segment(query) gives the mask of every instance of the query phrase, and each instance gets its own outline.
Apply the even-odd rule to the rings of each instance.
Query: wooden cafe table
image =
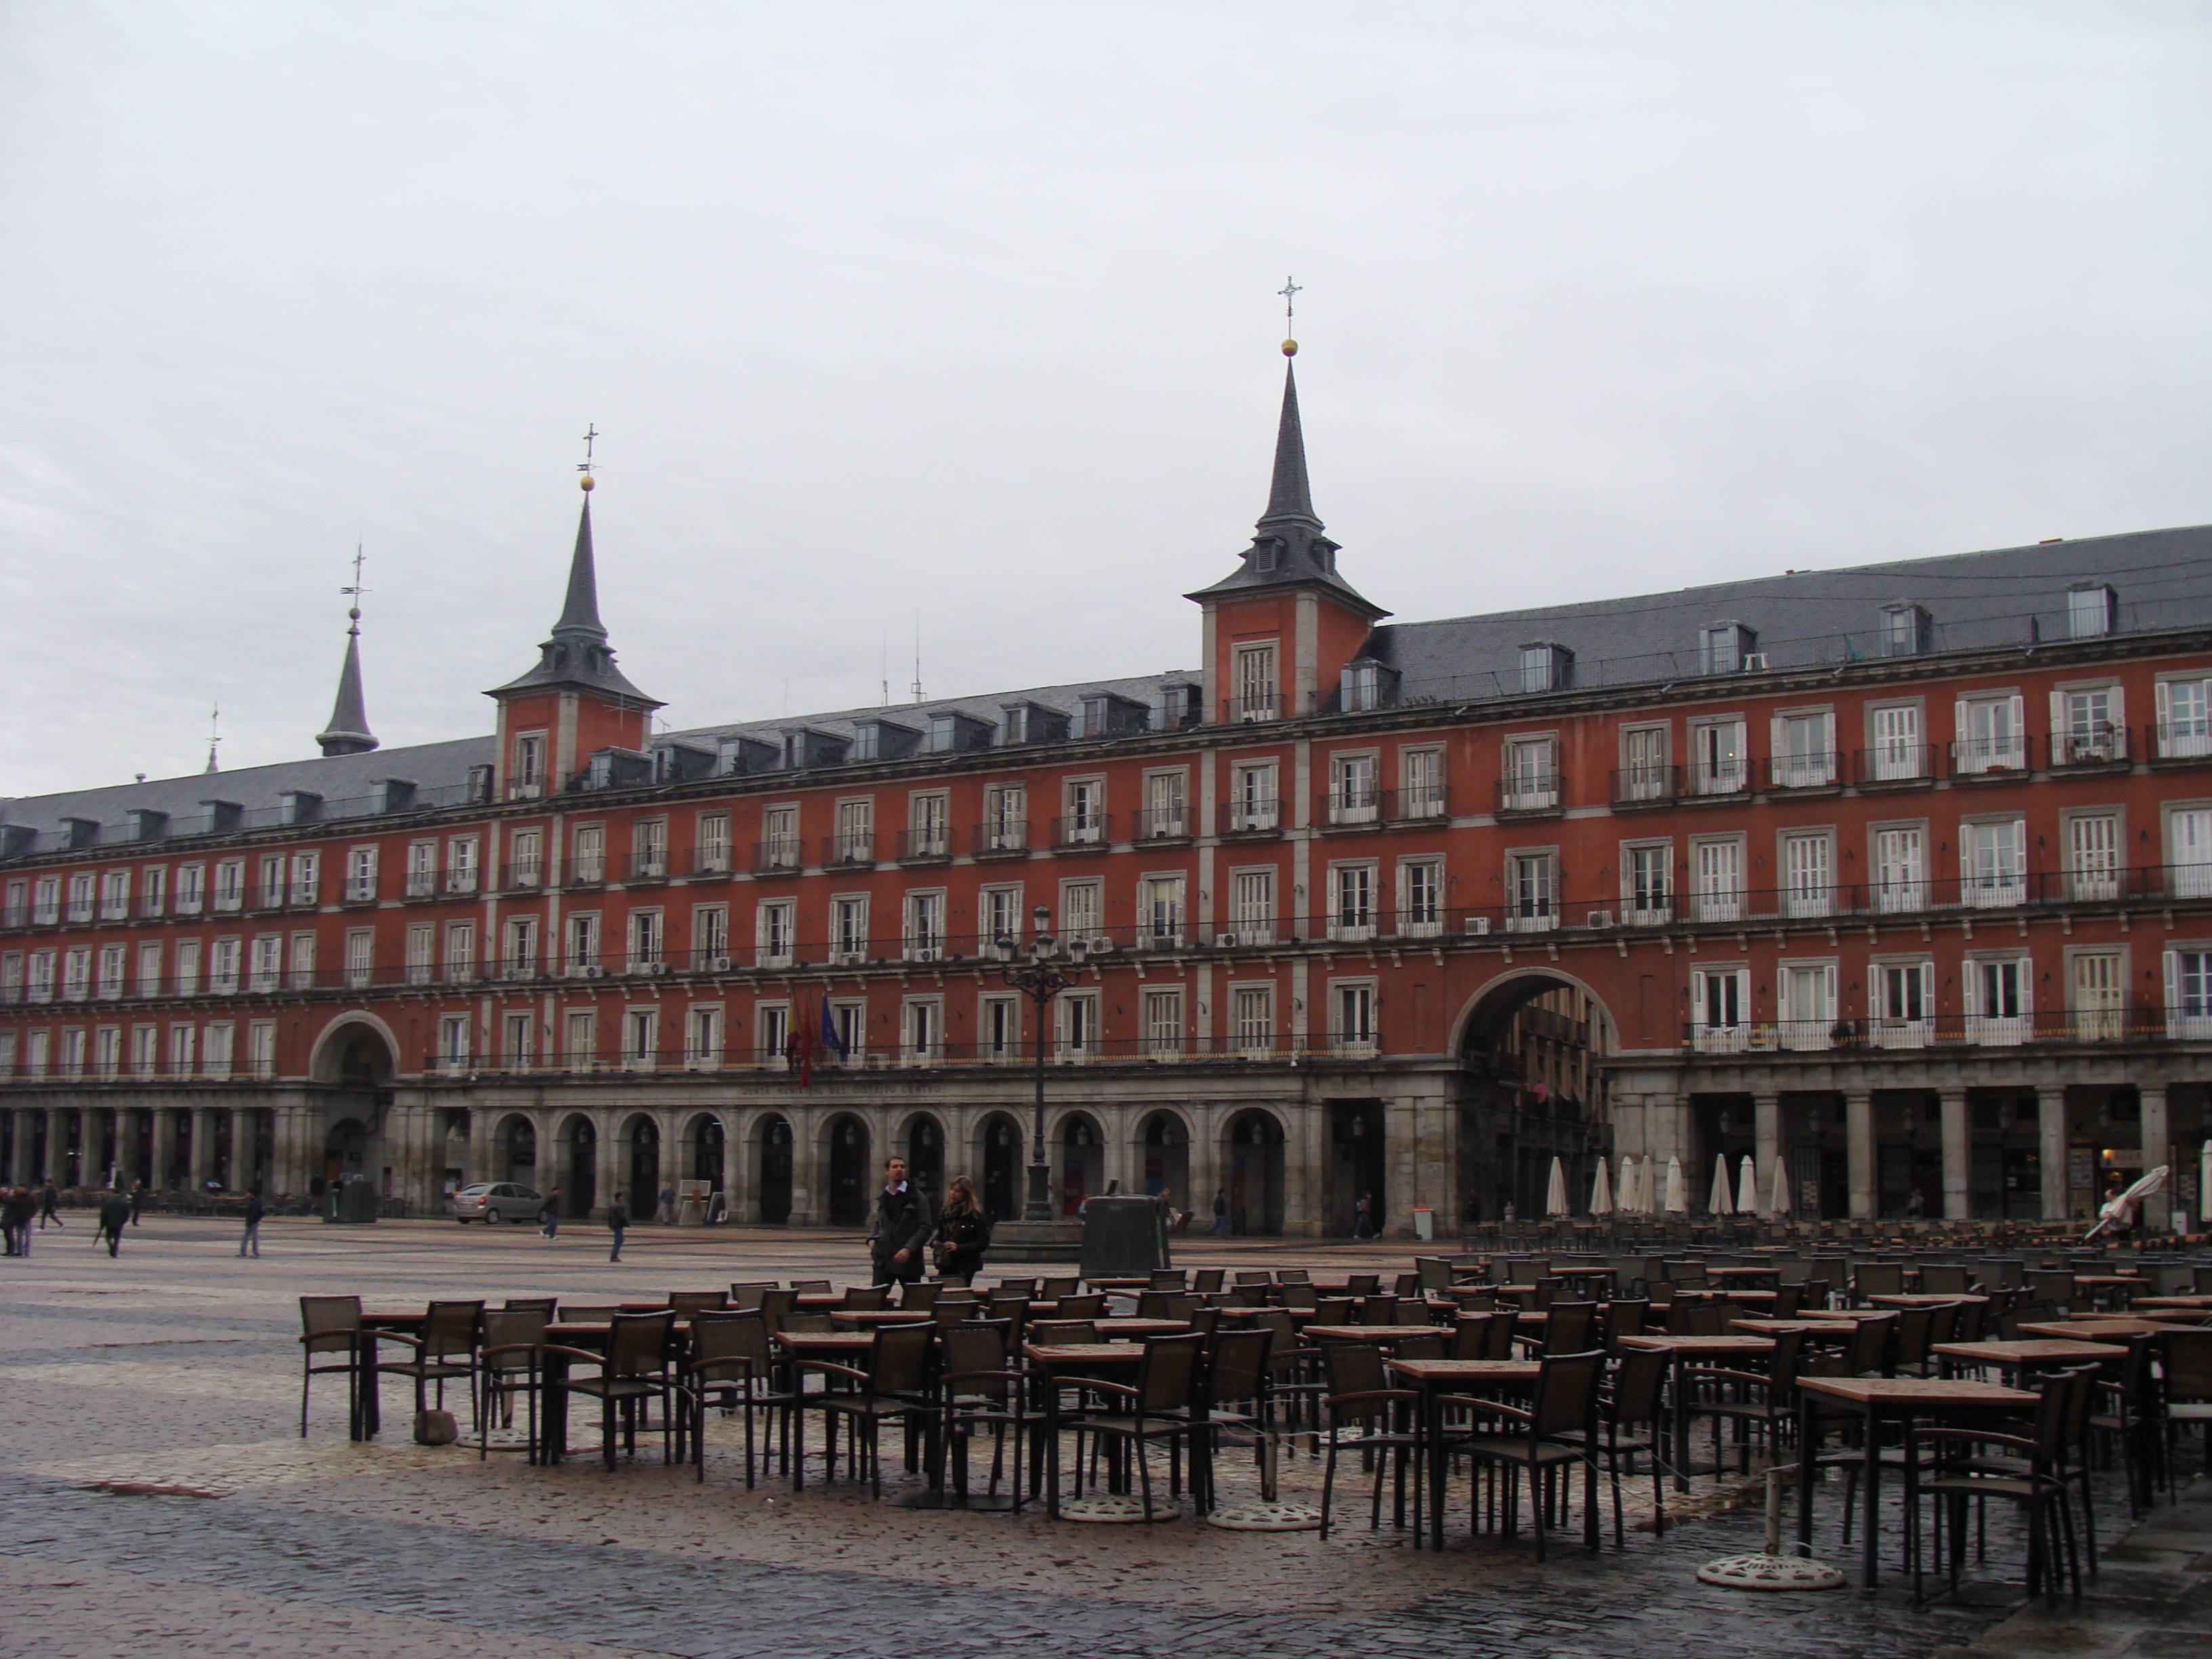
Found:
[[[1444,1517],[1444,1494],[1447,1462],[1441,1431],[1441,1400],[1449,1394],[1482,1395],[1492,1389],[1524,1392],[1534,1386],[1541,1370],[1540,1361],[1530,1359],[1501,1360],[1458,1359],[1420,1360],[1389,1360],[1389,1370],[1412,1385],[1420,1396],[1417,1409],[1428,1444],[1429,1468],[1430,1528],[1435,1548],[1442,1549]],[[1420,1531],[1416,1526],[1417,1547]]]
[[[2024,1322],[2017,1327],[2021,1337],[2093,1342],[2158,1334],[2173,1328],[2169,1324],[2136,1318],[2106,1316],[2076,1320]]]
[[[1941,1358],[1943,1376],[1954,1376],[1961,1367],[1986,1366],[1998,1369],[2009,1380],[2025,1380],[2039,1371],[2125,1358],[2128,1351],[2122,1346],[2065,1340],[2040,1339],[1933,1344],[1931,1352]]]
[[[1938,1306],[1960,1303],[1986,1304],[1990,1298],[1987,1295],[1974,1293],[1957,1293],[1954,1294],[1909,1292],[1871,1294],[1866,1299],[1871,1306],[1899,1310]]]
[[[1979,1381],[1959,1379],[1828,1377],[1799,1376],[1798,1553],[1810,1554],[1813,1490],[1818,1455],[1815,1407],[1823,1397],[1849,1407],[1863,1417],[1862,1588],[1872,1589],[1878,1582],[1878,1490],[1881,1421],[1984,1417],[1994,1409],[2015,1413],[2034,1407],[2039,1397],[2033,1393]]]
[[[933,1311],[926,1310],[854,1310],[839,1308],[829,1310],[829,1316],[835,1323],[856,1329],[867,1330],[884,1326],[935,1323]]]
[[[1721,1361],[1756,1360],[1770,1358],[1776,1346],[1772,1338],[1749,1334],[1698,1336],[1650,1334],[1620,1337],[1621,1346],[1667,1352],[1670,1362],[1669,1393],[1674,1420],[1675,1489],[1679,1492],[1687,1491],[1690,1470],[1691,1415],[1682,1406],[1682,1373],[1687,1364],[1699,1359]]]
[[[1359,1325],[1307,1325],[1303,1335],[1312,1342],[1367,1342],[1389,1346],[1411,1336],[1434,1336],[1449,1337],[1453,1334],[1450,1328],[1433,1326]]]
[[[2176,1294],[2138,1297],[2132,1300],[2131,1308],[2136,1310],[2163,1310],[2212,1311],[2212,1295]]]
[[[1105,1342],[1043,1345],[1024,1342],[1022,1352],[1031,1369],[1042,1376],[1048,1451],[1047,1473],[1047,1517],[1058,1519],[1060,1498],[1059,1439],[1060,1389],[1063,1383],[1110,1372],[1115,1381],[1127,1381],[1127,1373],[1142,1365],[1146,1351],[1141,1342]]]

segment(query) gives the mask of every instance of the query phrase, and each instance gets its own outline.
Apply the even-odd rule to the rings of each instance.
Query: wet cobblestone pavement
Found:
[[[272,1223],[261,1262],[239,1262],[214,1224],[149,1219],[112,1263],[76,1238],[41,1245],[0,1279],[0,1652],[58,1659],[123,1652],[383,1656],[464,1644],[471,1654],[765,1656],[797,1659],[1022,1650],[1045,1655],[1586,1656],[1735,1655],[1905,1659],[1972,1640],[2018,1599],[1993,1585],[1972,1604],[1913,1611],[1902,1585],[1805,1598],[1748,1595],[1698,1585],[1699,1564],[1758,1547],[1759,1517],[1720,1512],[1592,1557],[1568,1543],[1539,1568],[1527,1543],[1465,1535],[1465,1496],[1446,1552],[1414,1552],[1407,1535],[1356,1524],[1334,1535],[1230,1534],[1182,1520],[1146,1529],[903,1510],[846,1486],[744,1489],[727,1425],[714,1428],[705,1486],[650,1457],[610,1475],[587,1456],[555,1470],[408,1443],[398,1386],[389,1384],[384,1443],[348,1443],[338,1389],[318,1400],[311,1437],[298,1438],[297,1294],[358,1289],[374,1307],[448,1295],[561,1293],[579,1300],[847,1267],[854,1246],[830,1237],[640,1238],[611,1270],[592,1243],[400,1224],[362,1232]],[[1285,1460],[1286,1497],[1313,1478],[1310,1459]],[[1840,1561],[1829,1497],[1821,1513],[1823,1553]],[[1992,1571],[2010,1569],[2017,1550],[1993,1537]],[[1250,1485],[1249,1461],[1225,1465],[1224,1486]]]

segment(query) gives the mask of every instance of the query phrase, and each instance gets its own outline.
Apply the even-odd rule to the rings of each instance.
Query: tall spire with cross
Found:
[[[337,696],[328,727],[315,738],[325,757],[372,752],[380,745],[369,729],[365,708],[359,650],[362,596],[368,591],[362,582],[363,548],[357,544],[351,585],[340,590],[349,598],[348,639]]]

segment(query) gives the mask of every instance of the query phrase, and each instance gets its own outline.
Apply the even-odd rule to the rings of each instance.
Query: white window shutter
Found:
[[[2068,728],[2065,714],[2065,693],[2054,690],[2049,693],[2049,731],[2055,740],[2066,732]]]
[[[2171,948],[2163,952],[2164,1001],[2166,1012],[2166,1026],[2169,1036],[2175,1034],[2179,1006],[2178,953]]]
[[[2013,843],[2013,871],[2024,884],[2027,870],[2026,824],[2024,818],[2013,820],[2010,826]]]
[[[2034,966],[2033,958],[2024,956],[2020,960],[2020,978],[2019,1012],[2023,1016],[2032,1015],[2033,1011]]]
[[[2154,717],[2156,723],[2161,729],[2170,726],[2171,690],[2168,681],[2160,680],[2155,683]],[[2154,743],[2151,753],[2159,752]]]
[[[2024,695],[2015,693],[2010,699],[2014,741],[2024,746],[2026,740],[2024,708]]]
[[[1838,973],[1835,964],[1829,964],[1824,968],[1824,1000],[1826,1020],[1832,1024],[1838,1018]]]
[[[1966,699],[1960,698],[1954,703],[1954,739],[1960,744],[1967,742],[1972,736],[1971,716],[1969,704]]]
[[[1707,1007],[1707,975],[1704,969],[1693,969],[1691,975],[1691,997],[1692,1007],[1692,1026],[1703,1026],[1705,1023]]]

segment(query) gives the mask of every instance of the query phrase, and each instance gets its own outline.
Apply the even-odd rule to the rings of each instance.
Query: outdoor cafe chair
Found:
[[[728,1292],[725,1291],[671,1291],[666,1301],[670,1310],[678,1321],[688,1319],[699,1313],[721,1311],[728,1306]]]
[[[1148,1288],[1156,1291],[1182,1292],[1186,1289],[1188,1275],[1186,1270],[1168,1268],[1151,1270],[1148,1275]]]
[[[833,1293],[834,1287],[830,1279],[792,1279],[789,1289],[796,1294],[822,1295]]]
[[[1105,1316],[1108,1311],[1108,1297],[1104,1292],[1094,1292],[1086,1294],[1069,1294],[1057,1299],[1055,1316],[1062,1319],[1092,1319]]]
[[[1321,1422],[1321,1403],[1328,1386],[1321,1369],[1322,1355],[1317,1349],[1304,1346],[1295,1322],[1287,1310],[1273,1310],[1256,1316],[1249,1328],[1268,1334],[1267,1407],[1271,1417],[1277,1417],[1293,1443],[1299,1433],[1311,1434],[1317,1442]]]
[[[355,1409],[361,1382],[362,1342],[362,1300],[357,1295],[300,1297],[303,1364],[300,1432],[303,1438],[307,1432],[309,1398],[313,1378],[319,1374],[347,1377],[349,1408]],[[319,1356],[343,1356],[337,1360],[317,1364]]]
[[[1221,1268],[1200,1268],[1195,1269],[1191,1287],[1194,1293],[1202,1295],[1216,1293],[1222,1290],[1225,1278],[1225,1270]]]
[[[1354,1300],[1348,1297],[1318,1297],[1316,1301],[1311,1322],[1327,1325],[1352,1323],[1355,1309]]]
[[[1253,1437],[1255,1461],[1264,1465],[1267,1451],[1269,1358],[1274,1334],[1264,1328],[1218,1331],[1206,1340],[1205,1362],[1197,1376],[1191,1405],[1195,1430],[1191,1446],[1192,1465],[1191,1487],[1194,1504],[1203,1511],[1217,1506],[1213,1477],[1215,1454],[1224,1432],[1248,1433]]]
[[[1314,1312],[1319,1306],[1319,1292],[1310,1281],[1291,1281],[1282,1285],[1279,1292],[1280,1305],[1288,1310]]]
[[[1326,1398],[1328,1418],[1325,1443],[1321,1536],[1326,1539],[1331,1523],[1334,1474],[1340,1453],[1355,1450],[1371,1468],[1370,1531],[1379,1528],[1383,1480],[1387,1472],[1394,1478],[1395,1523],[1403,1526],[1406,1473],[1412,1468],[1416,1522],[1420,1516],[1424,1468],[1424,1429],[1417,1415],[1422,1398],[1417,1390],[1391,1386],[1380,1346],[1365,1342],[1337,1342],[1326,1345],[1322,1355],[1329,1388]]]
[[[756,1413],[765,1413],[773,1427],[792,1407],[792,1394],[776,1391],[775,1354],[764,1317],[757,1310],[714,1312],[694,1317],[690,1328],[690,1358],[684,1375],[684,1400],[690,1414],[692,1455],[696,1481],[704,1482],[706,1413],[711,1402],[726,1413],[743,1413],[745,1486],[755,1486],[757,1458]]]
[[[480,1462],[489,1455],[490,1429],[495,1419],[502,1428],[513,1428],[514,1396],[519,1393],[526,1398],[526,1445],[531,1462],[536,1462],[538,1440],[538,1397],[549,1311],[540,1309],[509,1309],[486,1311],[483,1316],[483,1343],[477,1358],[481,1369],[475,1394],[480,1403],[477,1423]]]
[[[1345,1295],[1354,1299],[1377,1294],[1380,1287],[1380,1275],[1376,1273],[1354,1273],[1347,1275]]]
[[[1310,1273],[1309,1269],[1299,1267],[1278,1268],[1275,1273],[1275,1282],[1279,1285],[1310,1284]]]
[[[926,1311],[931,1310],[940,1293],[940,1286],[917,1281],[907,1283],[901,1291],[897,1305],[901,1310]]]
[[[1625,1337],[1641,1334],[1644,1332],[1650,1305],[1647,1300],[1632,1297],[1616,1297],[1605,1303],[1602,1316],[1603,1345],[1608,1352],[1617,1356],[1621,1351],[1621,1340]]]
[[[1012,1333],[1007,1322],[977,1320],[947,1328],[939,1334],[939,1370],[935,1382],[939,1420],[938,1455],[949,1461],[955,1493],[965,1498],[969,1449],[977,1432],[989,1431],[994,1445],[988,1491],[994,1495],[1006,1472],[1006,1436],[1012,1435],[1012,1490],[1014,1510],[1018,1513],[1024,1497],[1024,1452],[1029,1450],[1034,1462],[1034,1442],[1044,1428],[1044,1413],[1029,1402],[1025,1374],[1014,1364],[1010,1344]]]
[[[1592,1331],[1601,1306],[1596,1303],[1554,1303],[1549,1307],[1542,1330],[1541,1352],[1549,1353],[1579,1353],[1590,1347]]]
[[[1896,1262],[1862,1262],[1854,1269],[1851,1280],[1854,1303],[1864,1306],[1872,1295],[1900,1295],[1905,1290],[1903,1264]]]
[[[1238,1288],[1255,1286],[1267,1287],[1275,1283],[1273,1270],[1261,1269],[1257,1270],[1240,1270],[1235,1273],[1233,1283]]]
[[[2146,1334],[2125,1339],[2128,1356],[2116,1366],[2118,1375],[2100,1375],[2093,1383],[2096,1401],[2088,1421],[2091,1431],[2106,1443],[2106,1468],[2111,1467],[2111,1446],[2117,1443],[2127,1478],[2130,1517],[2138,1517],[2152,1501],[2153,1490],[2162,1476],[2170,1483],[2170,1471],[2165,1470],[2162,1443],[2157,1416],[2157,1380],[2154,1373],[2156,1337]],[[2086,1462],[2082,1470],[2085,1506],[2088,1499]]]
[[[2187,1329],[2167,1329],[2160,1339],[2163,1373],[2162,1410],[2170,1493],[2178,1493],[2180,1481],[2172,1472],[2178,1469],[2179,1438],[2185,1426],[2197,1425],[2205,1441],[2205,1470],[2212,1474],[2212,1327]]]
[[[1030,1322],[1025,1340],[1039,1346],[1078,1345],[1095,1343],[1101,1340],[1095,1322],[1091,1320],[1048,1320]]]
[[[1060,1277],[1048,1276],[1043,1279],[1036,1299],[1048,1301],[1056,1301],[1078,1295],[1081,1286],[1080,1278],[1073,1276]]]
[[[1598,1542],[1595,1485],[1597,1454],[1598,1394],[1606,1361],[1601,1351],[1547,1355],[1542,1359],[1531,1405],[1525,1410],[1495,1401],[1474,1402],[1482,1413],[1509,1425],[1503,1431],[1470,1435],[1457,1448],[1479,1469],[1486,1466],[1505,1475],[1504,1529],[1509,1535],[1517,1530],[1521,1478],[1527,1475],[1539,1562],[1545,1559],[1548,1521],[1564,1510],[1564,1494],[1557,1490],[1559,1475],[1583,1467],[1585,1542],[1594,1551]]]
[[[2061,1557],[2075,1600],[2081,1595],[2081,1578],[2065,1471],[2081,1402],[2094,1387],[2094,1367],[2048,1374],[2039,1386],[2038,1404],[2026,1433],[2002,1432],[1993,1426],[1907,1426],[1905,1462],[1908,1547],[1911,1549],[1915,1603],[1924,1601],[1917,1500],[1923,1495],[1936,1505],[1937,1548],[1948,1533],[1948,1588],[1956,1593],[1966,1556],[1968,1503],[2010,1502],[2025,1510],[2028,1524],[2026,1574],[2029,1595],[2041,1590],[2049,1604],[2056,1604]],[[1926,1480],[1919,1480],[1921,1453],[1934,1455]]]
[[[1358,1323],[1370,1326],[1395,1324],[1398,1299],[1395,1295],[1369,1294],[1360,1304]]]
[[[1037,1279],[1034,1276],[1024,1278],[1000,1278],[989,1292],[994,1298],[1018,1295],[1025,1300],[1035,1299],[1038,1284]]]
[[[634,1458],[640,1414],[648,1414],[653,1401],[659,1401],[665,1462],[672,1460],[672,1396],[678,1380],[669,1366],[669,1352],[675,1316],[665,1312],[615,1316],[611,1322],[604,1352],[548,1344],[544,1353],[598,1368],[597,1376],[570,1376],[565,1384],[566,1391],[600,1401],[603,1457],[608,1471],[615,1468],[618,1418],[625,1451]]]
[[[1679,1373],[1679,1395],[1674,1409],[1687,1413],[1692,1427],[1700,1416],[1711,1421],[1715,1469],[1725,1467],[1721,1441],[1723,1425],[1732,1425],[1739,1449],[1741,1470],[1749,1475],[1752,1433],[1763,1437],[1770,1459],[1778,1459],[1780,1441],[1795,1423],[1798,1407],[1796,1384],[1805,1334],[1801,1329],[1776,1332],[1765,1373],[1720,1366],[1685,1366]]]
[[[1617,1548],[1626,1548],[1620,1481],[1624,1470],[1633,1474],[1635,1459],[1639,1454],[1648,1458],[1654,1486],[1655,1536],[1663,1538],[1666,1455],[1672,1443],[1670,1427],[1665,1414],[1664,1389],[1671,1362],[1668,1352],[1657,1349],[1631,1349],[1620,1355],[1600,1393],[1599,1418],[1605,1434],[1600,1449],[1606,1460],[1611,1487]]]
[[[1924,1294],[1964,1295],[1972,1291],[1971,1272],[1966,1267],[1953,1264],[1923,1264],[1920,1270],[1919,1291]]]
[[[541,1312],[549,1322],[558,1316],[558,1305],[556,1297],[509,1297],[503,1305],[503,1310],[513,1312]]]
[[[879,1311],[887,1310],[890,1305],[890,1287],[886,1285],[863,1286],[853,1285],[846,1287],[841,1305],[846,1310]]]
[[[411,1358],[377,1363],[375,1372],[407,1377],[414,1382],[415,1408],[418,1414],[428,1407],[433,1382],[438,1407],[443,1409],[445,1382],[461,1379],[469,1384],[472,1420],[479,1409],[477,1389],[477,1361],[484,1306],[482,1301],[429,1303],[421,1337],[394,1332],[380,1333],[380,1340],[397,1342],[413,1351]]]
[[[1392,1309],[1392,1323],[1401,1326],[1424,1326],[1435,1322],[1426,1300],[1418,1297],[1402,1297],[1396,1299]]]
[[[765,1295],[777,1287],[771,1283],[749,1282],[734,1282],[730,1285],[728,1308],[742,1311],[760,1310]]]
[[[883,1423],[896,1419],[907,1428],[909,1467],[913,1460],[914,1428],[936,1405],[930,1394],[930,1358],[937,1331],[933,1324],[885,1324],[876,1328],[866,1368],[811,1360],[810,1366],[850,1387],[804,1394],[798,1398],[799,1455],[793,1463],[793,1488],[803,1486],[805,1415],[810,1410],[823,1413],[825,1480],[836,1479],[837,1429],[842,1425],[858,1436],[855,1458],[866,1465],[875,1497],[881,1497],[880,1435]]]
[[[1205,1336],[1192,1334],[1149,1337],[1134,1385],[1094,1378],[1084,1379],[1091,1407],[1074,1416],[1077,1496],[1080,1497],[1085,1466],[1083,1440],[1088,1436],[1095,1450],[1101,1440],[1120,1443],[1134,1449],[1146,1523],[1172,1516],[1173,1511],[1157,1510],[1153,1503],[1152,1470],[1147,1448],[1162,1442],[1170,1449],[1170,1494],[1177,1488],[1172,1455],[1176,1447],[1190,1448],[1194,1459],[1197,1432],[1195,1392]]]

